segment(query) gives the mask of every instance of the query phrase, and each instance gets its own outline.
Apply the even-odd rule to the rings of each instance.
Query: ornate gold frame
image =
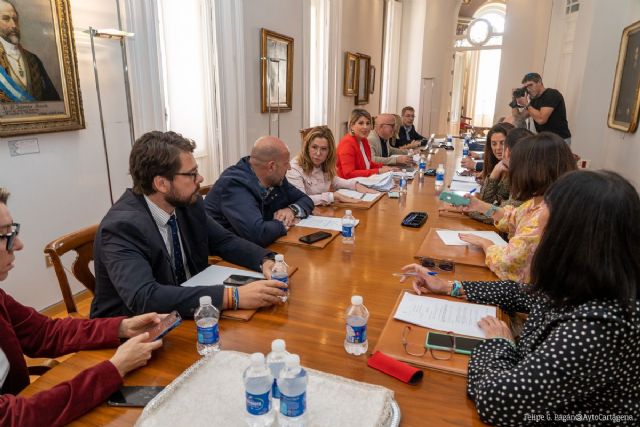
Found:
[[[284,35],[262,28],[261,31],[261,112],[265,113],[269,111],[268,98],[267,65],[269,58],[273,58],[274,52],[268,52],[268,39],[287,44],[286,65],[286,73],[287,71],[285,90],[286,90],[285,99],[285,103],[274,102],[270,105],[272,110],[287,111],[292,110],[293,63],[294,43],[294,39],[288,36]]]
[[[355,96],[357,91],[358,83],[358,75],[357,71],[358,61],[358,55],[350,52],[346,52],[345,55],[344,81],[343,84],[343,92],[345,96]],[[350,66],[353,64],[353,67]]]
[[[369,103],[370,97],[370,69],[371,59],[369,55],[358,53],[357,55],[358,59],[357,63],[356,72],[357,90],[355,96],[355,105],[364,105]],[[359,78],[364,75],[364,82]]]
[[[608,127],[630,133],[634,133],[638,126],[638,115],[640,111],[640,20],[624,29],[622,36],[621,41],[608,118]],[[628,110],[628,120],[621,120],[620,117],[616,118],[620,109]],[[635,37],[634,44],[629,47],[629,38]],[[630,52],[631,48],[635,52]]]
[[[24,114],[7,117],[13,103],[0,103],[0,137],[83,129],[85,125],[79,79],[78,74],[78,69],[69,0],[49,0],[52,12],[56,43],[61,70],[63,92],[59,95],[64,103],[64,113],[48,114],[36,114],[32,115]],[[34,102],[19,103],[26,107],[33,106],[37,108],[39,104],[45,104],[49,101],[38,101]],[[20,3],[15,6],[20,9]],[[8,108],[1,108],[4,104]]]

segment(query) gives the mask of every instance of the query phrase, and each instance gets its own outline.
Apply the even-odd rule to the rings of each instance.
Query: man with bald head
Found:
[[[370,133],[367,139],[370,146],[373,161],[386,165],[395,166],[405,165],[408,166],[412,165],[412,161],[408,154],[407,150],[392,147],[389,142],[394,133],[395,123],[395,118],[392,114],[386,113],[378,115],[375,119],[375,124],[374,128]]]
[[[250,155],[241,159],[237,164],[226,169],[206,196],[205,204],[208,215],[224,227],[242,237],[264,247],[286,234],[296,218],[304,218],[312,212],[314,203],[307,195],[288,182],[285,176],[290,167],[290,154],[285,142],[273,136],[263,136],[256,141]]]

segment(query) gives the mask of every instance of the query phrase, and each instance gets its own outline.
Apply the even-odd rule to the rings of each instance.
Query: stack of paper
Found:
[[[452,246],[470,245],[467,242],[460,240],[458,236],[460,233],[471,234],[490,240],[497,246],[506,246],[507,242],[499,236],[496,232],[492,231],[457,230],[436,230],[438,235],[445,245]]]
[[[474,189],[477,191],[480,189],[480,185],[476,181],[475,176],[467,176],[459,175],[458,170],[454,175],[451,182],[450,187],[451,191],[462,191],[467,193]]]
[[[383,174],[373,175],[369,177],[358,177],[356,181],[367,187],[378,191],[387,192],[393,187],[392,172],[387,172]]]
[[[339,189],[338,191],[339,193],[351,198],[364,201],[366,202],[375,200],[383,194],[381,193],[362,193],[357,191],[346,189]]]
[[[312,228],[329,230],[338,231],[342,231],[342,220],[341,218],[310,215],[307,218],[303,219],[296,224],[296,226]],[[356,218],[356,227],[359,222]]]

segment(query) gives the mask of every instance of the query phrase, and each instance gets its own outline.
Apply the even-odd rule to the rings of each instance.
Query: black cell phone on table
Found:
[[[132,407],[143,407],[153,399],[158,394],[164,389],[164,386],[123,386],[109,397],[107,404],[111,406]]]
[[[311,244],[324,239],[331,237],[331,233],[329,233],[324,231],[321,231],[306,235],[305,235],[299,238],[299,242],[300,241],[307,244]]]
[[[149,337],[148,342],[154,341],[162,338],[174,328],[181,324],[182,319],[178,312],[174,310],[162,319],[160,323],[148,329]]]
[[[230,286],[242,286],[262,279],[250,276],[233,274],[223,281],[223,284]]]
[[[429,349],[450,351],[453,349],[454,352],[467,355],[470,355],[475,346],[484,341],[483,339],[477,338],[465,337],[446,334],[429,331],[426,340],[425,347]]]

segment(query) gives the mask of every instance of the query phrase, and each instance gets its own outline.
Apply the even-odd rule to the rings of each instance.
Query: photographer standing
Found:
[[[567,144],[571,145],[571,135],[568,126],[565,103],[562,95],[558,90],[544,87],[541,76],[537,73],[527,73],[522,80],[523,87],[514,90],[512,103],[510,104],[514,118],[519,119],[524,119],[531,117],[535,124],[536,131],[539,133],[545,131],[555,133],[565,140]]]

